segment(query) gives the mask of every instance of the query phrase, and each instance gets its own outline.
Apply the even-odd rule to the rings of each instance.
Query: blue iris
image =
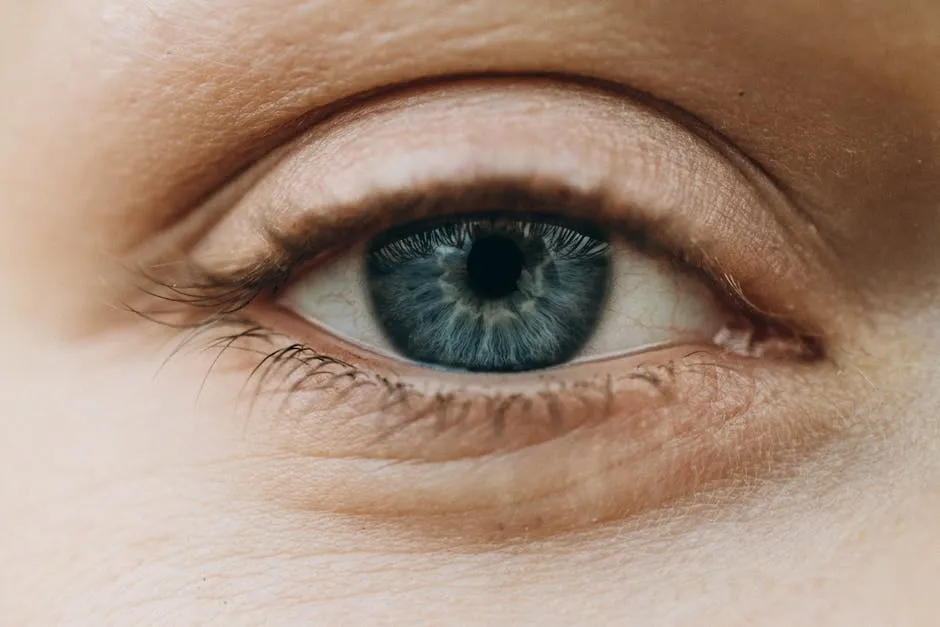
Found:
[[[529,370],[553,366],[573,358],[589,339],[599,321],[609,284],[610,250],[604,236],[587,227],[570,225],[548,219],[510,219],[505,217],[479,216],[415,225],[387,232],[374,239],[368,248],[366,263],[368,287],[375,315],[391,343],[408,358],[431,365],[474,371],[500,372]]]

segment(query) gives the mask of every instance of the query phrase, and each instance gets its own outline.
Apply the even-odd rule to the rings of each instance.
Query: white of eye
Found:
[[[611,245],[611,285],[594,333],[573,361],[585,361],[609,356],[639,352],[660,346],[711,341],[727,324],[727,315],[712,291],[701,281],[679,270],[667,260],[653,257],[637,250],[625,242],[614,240]],[[353,343],[387,355],[402,358],[386,338],[372,310],[366,277],[364,246],[360,247],[308,273],[290,287],[280,299],[279,304],[309,322]]]

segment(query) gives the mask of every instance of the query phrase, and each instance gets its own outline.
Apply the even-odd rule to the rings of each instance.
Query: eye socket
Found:
[[[187,253],[187,264],[157,263],[169,276],[147,290],[148,304],[158,295],[178,323],[231,359],[215,358],[211,368],[224,371],[223,361],[249,378],[250,412],[267,414],[252,423],[288,466],[270,468],[272,482],[286,482],[284,494],[303,494],[319,507],[357,515],[378,515],[444,525],[528,534],[534,525],[557,531],[629,515],[765,469],[772,454],[816,445],[833,430],[854,398],[838,372],[821,348],[824,303],[840,296],[797,215],[764,194],[737,166],[683,126],[619,96],[564,85],[506,80],[481,86],[462,84],[391,96],[326,122],[264,163],[244,187],[234,186],[221,196],[222,215]],[[525,231],[587,243],[602,242],[609,264],[603,297],[589,297],[598,324],[551,358],[510,360],[472,349],[441,368],[436,353],[416,367],[414,348],[388,339],[374,311],[369,262],[427,258],[421,239],[458,242],[464,269],[478,240],[509,257],[526,253]],[[463,293],[488,291],[492,299],[514,286],[463,282]],[[571,364],[508,376],[504,374],[571,358]],[[327,458],[342,469],[316,474]],[[393,289],[388,300],[413,305]],[[384,278],[401,266],[389,263]]]
[[[729,315],[706,286],[663,257],[641,251],[621,234],[610,235],[589,222],[522,212],[548,204],[537,196],[516,193],[504,213],[439,218],[398,227],[377,235],[369,244],[307,272],[288,289],[278,303],[310,322],[374,351],[428,365],[479,372],[517,372],[556,366],[574,359],[583,361],[687,342],[709,342],[729,322]]]

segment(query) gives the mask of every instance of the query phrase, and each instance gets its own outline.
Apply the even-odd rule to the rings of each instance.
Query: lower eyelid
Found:
[[[223,318],[188,335],[223,353],[212,357],[211,373],[231,372],[247,417],[241,423],[253,454],[245,462],[250,485],[260,487],[257,497],[291,508],[395,520],[399,524],[480,540],[553,534],[680,503],[714,486],[749,486],[771,470],[778,475],[788,462],[810,453],[850,426],[847,419],[858,391],[832,361],[752,359],[711,346],[683,346],[534,373],[511,375],[471,375],[428,371],[369,354],[325,333],[311,333],[309,324],[261,299],[244,309],[241,320]],[[479,399],[441,425],[435,403],[459,397]],[[429,409],[412,411],[395,396],[397,390]],[[538,396],[552,398],[563,410],[535,406]],[[307,329],[298,334],[292,324]]]
[[[263,441],[278,461],[261,469],[279,487],[268,494],[288,499],[294,507],[401,520],[414,525],[430,524],[462,533],[521,534],[551,533],[620,518],[675,503],[712,485],[758,478],[779,458],[793,459],[795,452],[812,450],[833,435],[850,400],[813,394],[821,386],[808,384],[810,371],[818,375],[822,366],[762,363],[712,350],[691,351],[687,348],[661,351],[628,368],[623,360],[610,360],[605,369],[621,373],[588,385],[590,373],[579,373],[580,385],[556,386],[553,401],[569,410],[560,412],[561,424],[553,424],[552,412],[523,403],[523,396],[494,423],[493,403],[479,402],[458,423],[442,425],[436,410],[411,418],[374,387],[342,384],[301,392],[286,399],[276,393],[254,409],[261,412],[277,406],[279,418],[259,418]],[[552,390],[543,382],[529,381],[531,389]]]
[[[543,444],[615,420],[615,416],[627,414],[632,443],[645,439],[644,429],[658,422],[659,427],[676,427],[676,420],[651,420],[659,412],[697,412],[708,418],[695,421],[704,432],[730,415],[751,407],[758,401],[757,360],[731,355],[711,346],[664,348],[626,357],[616,357],[539,372],[508,375],[490,375],[430,371],[419,365],[391,362],[380,356],[372,357],[358,347],[324,334],[316,350],[308,349],[312,364],[282,371],[280,379],[258,389],[261,411],[266,400],[275,401],[279,414],[301,428],[289,440],[298,450],[314,456],[323,456],[321,428],[340,437],[328,447],[331,455],[399,461],[439,462],[499,455]],[[312,408],[318,409],[313,430],[303,425]],[[320,360],[320,354],[335,356],[342,361]]]
[[[592,424],[603,422],[625,405],[631,413],[640,414],[653,408],[666,409],[698,404],[702,414],[713,413],[718,406],[713,399],[704,400],[700,393],[708,385],[723,403],[731,399],[750,407],[759,380],[756,373],[791,367],[796,374],[816,367],[816,356],[793,355],[779,361],[750,358],[704,341],[674,342],[622,354],[574,361],[551,369],[517,374],[474,374],[436,370],[387,355],[314,326],[288,309],[259,301],[245,311],[264,326],[304,342],[304,354],[317,366],[290,370],[296,378],[278,382],[277,390],[291,390],[291,397],[278,402],[281,410],[292,406],[301,417],[307,406],[322,403],[323,392],[335,385],[346,386],[330,409],[343,417],[338,422],[347,423],[346,415],[354,415],[358,426],[350,436],[360,447],[362,438],[374,438],[367,453],[360,448],[349,454],[408,460],[435,460],[487,455],[538,444]],[[335,424],[334,429],[347,432],[348,424]],[[441,427],[456,424],[443,438]],[[314,394],[305,396],[307,386],[315,388]],[[310,386],[303,379],[313,370]],[[320,358],[337,359],[341,366]]]

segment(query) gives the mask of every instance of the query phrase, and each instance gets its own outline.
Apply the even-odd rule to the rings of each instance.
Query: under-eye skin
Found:
[[[682,177],[688,160],[690,195],[665,196],[642,192],[654,179],[628,184],[626,202],[614,184],[570,184],[555,171],[501,174],[470,166],[462,179],[437,171],[355,194],[330,192],[303,179],[319,141],[332,141],[328,125],[322,140],[301,140],[233,209],[180,263],[152,263],[144,300],[131,306],[148,317],[181,327],[185,345],[208,346],[222,355],[212,362],[221,377],[233,372],[248,400],[252,430],[291,468],[271,464],[271,480],[307,506],[366,516],[433,517],[439,524],[530,533],[533,520],[560,530],[618,518],[689,496],[707,484],[761,471],[778,456],[813,447],[847,406],[830,393],[826,412],[813,411],[828,375],[824,332],[787,276],[764,280],[776,267],[802,273],[806,258],[791,252],[745,179],[706,148],[691,144],[652,172]],[[346,168],[343,142],[357,142],[357,129],[400,114],[385,103],[373,116],[366,111],[333,122],[341,145],[330,148],[338,168]],[[535,83],[540,104],[557,97],[564,106],[623,108],[618,97]],[[408,106],[450,117],[477,105],[455,92],[422,94]],[[635,116],[652,146],[687,132],[639,112]],[[326,460],[344,460],[343,469],[298,485],[294,480]],[[707,212],[666,207],[675,197],[697,202],[698,189],[713,196]],[[765,257],[749,259],[736,252],[754,250],[752,229],[766,229]],[[497,82],[493,87],[523,99],[529,87]],[[308,187],[325,195],[315,208],[305,207]],[[368,136],[370,156],[378,153],[381,137]],[[398,146],[396,168],[408,163],[408,151]],[[703,171],[724,179],[700,187]],[[416,463],[392,471],[388,459]],[[647,196],[663,207],[633,204]],[[534,145],[533,162],[546,151]]]

